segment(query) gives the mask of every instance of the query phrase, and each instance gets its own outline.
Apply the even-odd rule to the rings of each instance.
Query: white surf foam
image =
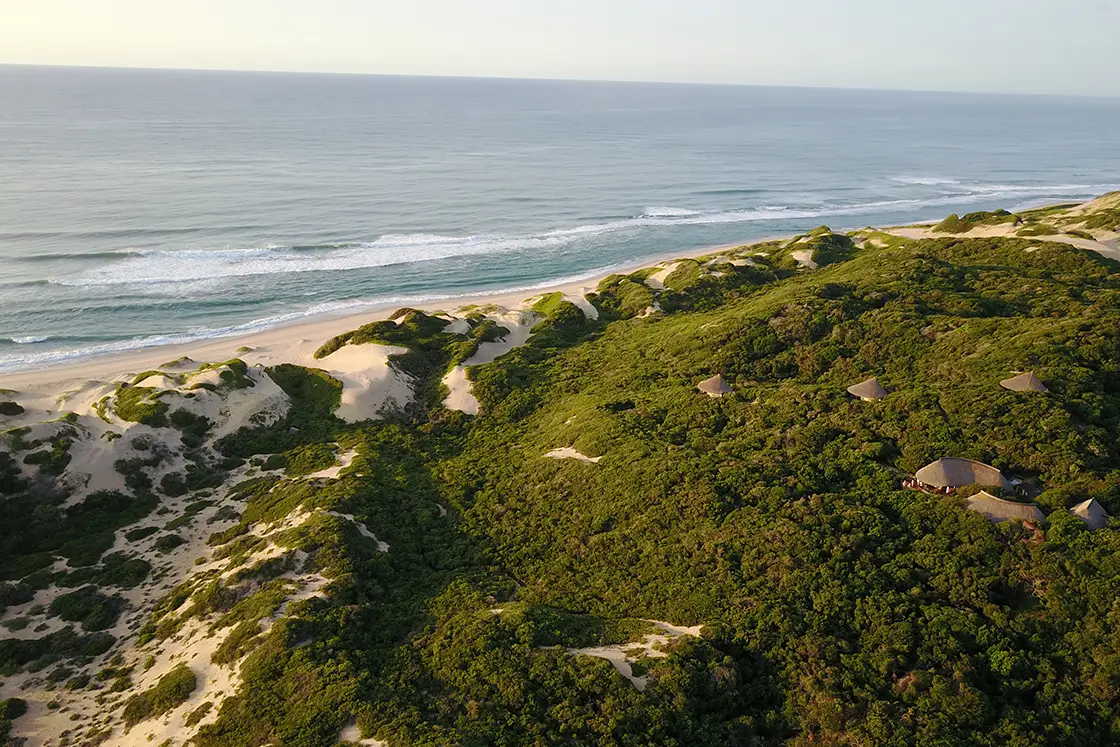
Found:
[[[104,343],[80,348],[54,350],[31,354],[0,356],[0,372],[7,372],[141,349],[189,343],[212,339],[241,336],[315,317],[340,316],[366,309],[397,308],[443,301],[455,302],[460,300],[532,292],[554,286],[576,283],[598,277],[618,268],[617,264],[596,268],[579,274],[511,287],[481,291],[445,294],[385,296],[366,300],[352,300],[317,304],[304,310],[257,319],[246,323],[217,328],[198,329],[176,334],[158,335]]]
[[[623,234],[651,228],[778,221],[813,220],[877,213],[910,213],[945,205],[964,205],[1003,198],[1049,197],[1053,199],[1087,197],[1120,186],[1113,184],[1018,185],[1014,184],[956,184],[954,193],[932,197],[887,200],[849,205],[767,206],[739,209],[705,210],[673,206],[652,207],[635,217],[524,235],[479,235],[460,237],[429,234],[390,235],[368,242],[301,248],[270,245],[254,248],[227,247],[177,250],[134,250],[120,254],[120,259],[73,276],[56,279],[57,284],[73,286],[143,286],[147,288],[195,282],[220,283],[231,278],[259,275],[356,270],[444,259],[564,248],[611,234]]]

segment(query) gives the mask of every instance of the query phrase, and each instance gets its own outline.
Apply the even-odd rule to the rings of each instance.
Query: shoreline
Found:
[[[448,312],[470,305],[492,305],[514,307],[532,297],[555,292],[578,296],[594,290],[603,279],[613,274],[629,273],[675,259],[694,258],[770,241],[789,239],[800,234],[787,234],[663,254],[634,262],[616,265],[582,280],[562,280],[549,284],[539,284],[520,290],[502,290],[453,295],[413,304],[371,302],[365,310],[356,312],[322,313],[274,325],[260,330],[88,355],[0,372],[0,392],[6,389],[21,392],[36,391],[43,395],[47,389],[59,394],[90,380],[116,380],[154,369],[184,356],[201,363],[222,361],[244,356],[236,352],[241,348],[274,348],[278,346],[306,349],[310,345],[317,347],[332,337],[372,322],[386,319],[399,308],[414,308],[430,313],[442,311]]]

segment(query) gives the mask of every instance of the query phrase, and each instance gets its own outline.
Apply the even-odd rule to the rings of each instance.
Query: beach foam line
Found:
[[[491,235],[451,236],[423,233],[385,235],[373,241],[297,246],[266,244],[256,247],[222,247],[172,250],[162,249],[131,249],[110,253],[111,262],[86,271],[53,280],[59,285],[76,287],[173,284],[260,275],[345,271],[433,261],[471,255],[485,255],[564,248],[610,234],[640,231],[647,228],[821,219],[876,213],[914,212],[929,207],[969,204],[1004,197],[1048,196],[1052,198],[1086,198],[1112,188],[1120,188],[1120,184],[1070,184],[1056,185],[960,184],[961,192],[933,197],[885,200],[849,205],[784,206],[778,205],[726,210],[675,206],[650,207],[637,216],[523,235]]]
[[[530,284],[504,288],[456,293],[403,296],[387,296],[370,299],[319,303],[304,310],[257,319],[242,324],[193,330],[186,332],[142,337],[74,348],[57,349],[35,353],[0,356],[0,373],[9,373],[48,365],[71,362],[99,356],[173,345],[179,345],[253,334],[296,322],[355,313],[363,309],[374,310],[444,302],[482,299],[537,291],[547,288],[581,282],[606,275],[622,265],[608,265],[575,275],[545,280]]]

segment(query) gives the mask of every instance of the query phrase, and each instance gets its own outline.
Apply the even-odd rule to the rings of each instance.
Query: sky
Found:
[[[0,63],[31,64],[623,80],[1120,96],[1120,0],[676,0],[189,0],[0,0]]]

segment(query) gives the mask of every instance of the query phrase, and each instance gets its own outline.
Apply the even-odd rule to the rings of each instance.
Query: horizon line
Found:
[[[515,81],[628,85],[713,87],[732,88],[762,88],[895,93],[919,93],[982,96],[1060,98],[1120,100],[1120,94],[1055,93],[918,88],[914,89],[866,86],[834,86],[822,85],[667,80],[592,78],[572,78],[545,76],[456,75],[422,73],[388,73],[353,71],[290,70],[276,69],[205,67],[156,67],[137,65],[100,65],[41,63],[0,62],[0,68],[22,68],[151,72],[195,72],[199,73],[361,77],[498,81]]]

